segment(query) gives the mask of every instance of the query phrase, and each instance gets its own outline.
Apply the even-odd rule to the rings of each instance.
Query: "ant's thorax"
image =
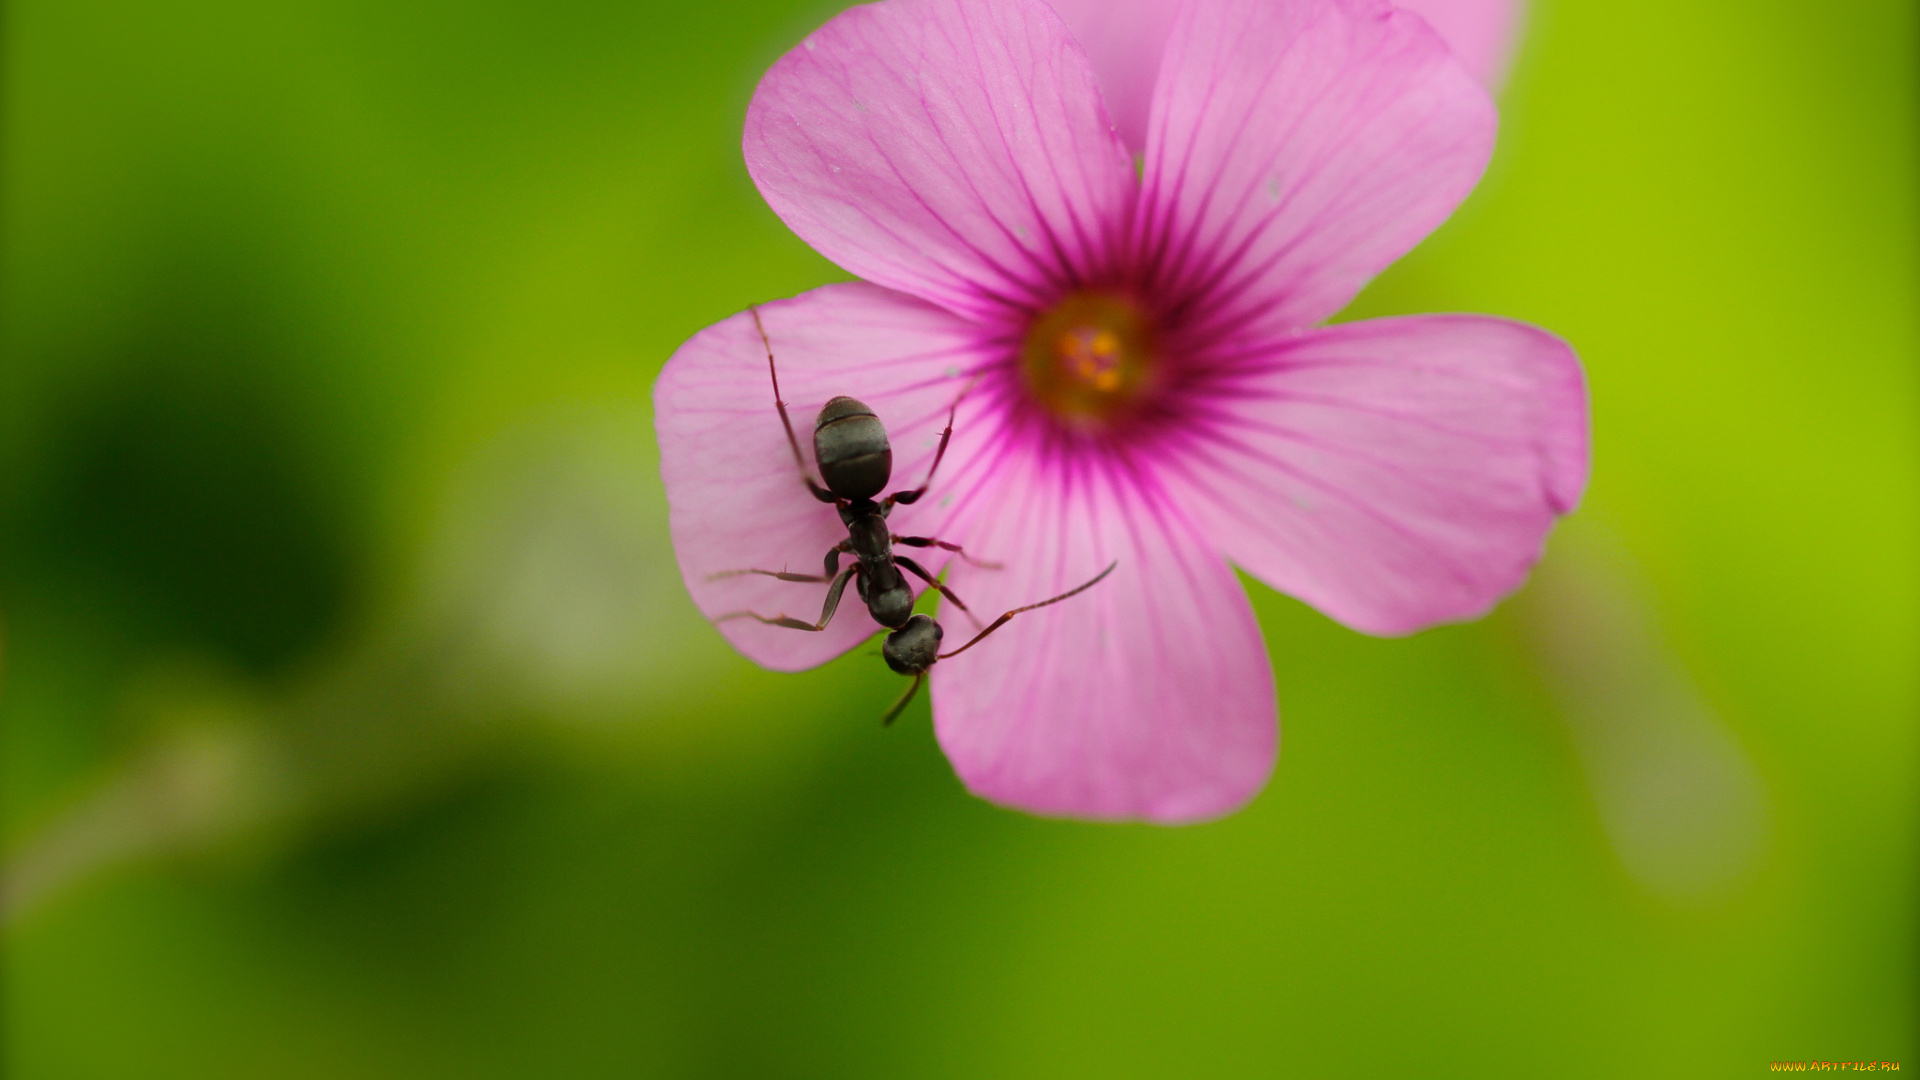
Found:
[[[869,501],[867,513],[853,513],[843,509],[842,514],[848,533],[848,541],[851,551],[858,560],[872,571],[892,562],[894,557],[891,532],[883,512],[874,504]]]

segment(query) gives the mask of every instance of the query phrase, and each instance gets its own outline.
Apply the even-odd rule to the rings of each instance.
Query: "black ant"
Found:
[[[983,567],[997,565],[975,561],[960,546],[936,538],[893,535],[886,521],[895,505],[913,505],[927,492],[948,446],[959,398],[953,403],[925,481],[917,488],[897,491],[876,502],[891,477],[892,453],[884,426],[868,406],[849,396],[835,396],[819,411],[814,430],[814,450],[824,487],[809,474],[780,392],[773,352],[757,308],[749,309],[766,350],[776,406],[802,480],[815,499],[835,506],[849,536],[826,553],[823,576],[756,569],[721,572],[713,577],[760,574],[791,582],[830,583],[820,621],[811,624],[785,615],[766,617],[750,611],[731,612],[719,618],[750,617],[766,624],[817,632],[829,626],[850,578],[873,619],[888,630],[881,652],[890,669],[915,681],[882,719],[888,726],[913,699],[932,664],[966,651],[1018,614],[1063,601],[1099,583],[1118,565],[1116,561],[1088,582],[1052,598],[1005,612],[960,648],[944,653],[937,652],[945,632],[931,616],[912,613],[914,597],[902,569],[923,580],[963,612],[973,615],[960,598],[912,558],[894,551],[894,545],[947,549]],[[842,571],[838,562],[847,553],[856,561]]]

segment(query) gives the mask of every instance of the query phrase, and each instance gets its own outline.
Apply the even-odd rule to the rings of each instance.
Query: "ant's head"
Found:
[[[926,614],[914,614],[902,627],[888,634],[883,644],[883,657],[892,670],[903,675],[918,675],[925,672],[935,662],[944,632],[939,624]]]
[[[856,501],[873,498],[885,488],[889,480],[892,460],[890,446],[884,426],[868,406],[851,397],[841,396],[832,399],[823,407],[816,422],[814,444],[817,463],[827,488],[839,497]]]

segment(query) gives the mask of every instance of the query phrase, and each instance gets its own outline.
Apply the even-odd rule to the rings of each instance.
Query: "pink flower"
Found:
[[[963,389],[950,450],[928,497],[893,514],[896,532],[940,537],[1004,568],[949,561],[947,584],[985,617],[1058,594],[1118,564],[1095,589],[1014,620],[978,647],[932,668],[934,729],[962,781],[981,797],[1045,814],[1181,822],[1221,815],[1251,798],[1271,772],[1279,735],[1269,659],[1233,565],[1358,630],[1387,635],[1480,615],[1525,578],[1553,521],[1575,505],[1587,476],[1586,400],[1579,364],[1563,341],[1528,325],[1479,315],[1413,316],[1322,327],[1364,284],[1438,225],[1477,182],[1493,145],[1496,117],[1486,91],[1418,17],[1374,0],[1191,0],[1170,24],[1136,159],[1109,120],[1094,68],[1062,19],[1038,0],[887,0],[838,15],[769,70],[748,109],[747,167],[769,204],[803,239],[866,282],[828,286],[758,308],[802,439],[827,399],[847,394],[872,405],[893,439],[895,489],[921,482],[950,408]],[[710,617],[743,610],[815,617],[822,586],[716,573],[752,567],[813,572],[847,529],[798,482],[778,418],[753,312],[701,331],[673,356],[656,386],[657,423],[676,550],[693,599]],[[721,632],[750,659],[786,671],[820,664],[874,633],[873,620],[852,599],[823,633],[724,619]],[[951,642],[972,628],[944,607]]]
[[[1048,0],[1087,55],[1114,126],[1131,151],[1139,154],[1146,145],[1149,109],[1168,37],[1182,0]],[[1445,40],[1458,60],[1484,84],[1494,88],[1504,79],[1520,19],[1522,0],[1408,0],[1395,6],[1417,13]]]

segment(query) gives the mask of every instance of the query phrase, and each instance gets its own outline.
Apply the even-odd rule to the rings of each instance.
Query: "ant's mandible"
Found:
[[[915,681],[882,719],[889,725],[914,697],[932,664],[966,651],[1016,615],[1065,600],[1095,585],[1115,569],[1116,562],[1082,585],[1044,601],[1007,611],[959,648],[946,653],[938,652],[944,631],[930,615],[912,613],[913,595],[902,569],[918,577],[971,617],[965,603],[914,559],[894,551],[894,545],[941,548],[976,562],[959,546],[934,537],[893,535],[886,520],[895,505],[912,505],[926,493],[947,449],[959,400],[954,401],[925,481],[917,488],[897,491],[876,502],[891,477],[892,453],[884,426],[868,406],[849,396],[835,396],[819,411],[812,440],[823,486],[809,474],[781,395],[773,351],[756,307],[749,310],[766,350],[776,407],[801,478],[815,499],[834,505],[849,536],[827,552],[822,576],[756,569],[721,572],[714,578],[756,573],[791,582],[830,583],[820,619],[814,624],[784,615],[768,617],[750,611],[732,612],[719,618],[750,617],[763,623],[806,631],[823,631],[831,622],[849,579],[874,620],[888,630],[881,652],[890,669]],[[856,560],[842,571],[839,558],[849,553]]]

